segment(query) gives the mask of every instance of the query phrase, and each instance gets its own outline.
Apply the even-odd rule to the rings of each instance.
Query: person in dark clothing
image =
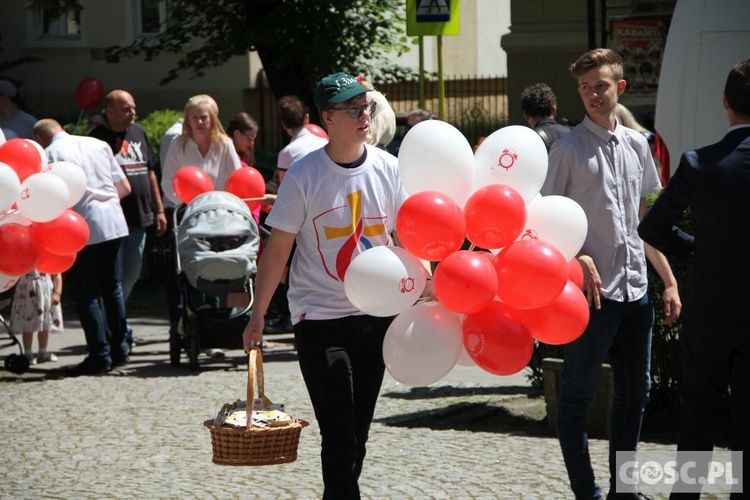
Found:
[[[543,140],[548,152],[549,152],[554,141],[566,134],[570,131],[570,128],[557,122],[555,118],[557,111],[556,96],[548,85],[544,83],[538,83],[525,88],[521,95],[521,102],[524,118],[530,127],[534,129],[540,136]]]
[[[726,81],[723,100],[730,127],[723,139],[712,145],[684,153],[676,172],[639,225],[638,232],[643,240],[663,252],[686,255],[692,254],[692,275],[689,284],[679,341],[680,355],[680,420],[678,444],[678,461],[694,459],[695,451],[713,451],[718,419],[724,398],[728,393],[731,417],[731,448],[733,452],[747,452],[750,441],[747,404],[750,386],[750,300],[750,262],[737,231],[744,226],[750,207],[750,101],[750,59],[737,63],[731,70]],[[693,244],[673,231],[673,225],[680,221],[688,208],[695,237]],[[670,498],[700,498],[700,483],[692,486],[677,482]],[[744,498],[742,493],[733,490],[731,498]],[[708,464],[703,462],[703,471],[707,470]],[[736,472],[733,477],[744,477]]]

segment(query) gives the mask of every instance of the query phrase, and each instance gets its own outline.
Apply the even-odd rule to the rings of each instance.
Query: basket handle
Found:
[[[247,400],[246,405],[246,417],[247,421],[246,426],[248,428],[252,427],[252,414],[254,410],[255,391],[256,385],[259,399],[264,397],[264,381],[262,355],[260,348],[256,346],[249,351],[248,364],[248,370],[247,391],[246,396]]]

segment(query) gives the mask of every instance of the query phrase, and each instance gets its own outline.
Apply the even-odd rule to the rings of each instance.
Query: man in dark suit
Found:
[[[730,71],[724,90],[723,103],[731,126],[723,139],[715,144],[684,153],[676,172],[638,227],[642,239],[663,252],[673,254],[694,251],[693,271],[684,308],[683,327],[680,337],[680,395],[681,417],[677,458],[688,459],[688,451],[713,450],[718,410],[729,387],[731,414],[731,446],[733,451],[747,451],[750,433],[747,406],[750,384],[750,262],[741,234],[747,226],[747,215],[750,211],[750,59],[736,64]],[[693,249],[671,229],[678,222],[689,208],[695,236]],[[689,497],[699,498],[699,493],[692,492]],[[740,498],[740,493],[733,493],[732,498]]]
[[[556,96],[548,85],[544,83],[538,83],[525,88],[521,95],[521,104],[525,120],[529,126],[535,130],[544,141],[547,151],[549,152],[554,141],[571,131],[571,128],[557,122],[555,118],[557,111],[556,100]]]

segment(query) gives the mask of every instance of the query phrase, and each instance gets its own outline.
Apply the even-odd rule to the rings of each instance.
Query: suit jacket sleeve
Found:
[[[675,174],[660,194],[639,225],[638,230],[640,236],[643,240],[663,253],[670,259],[683,259],[687,257],[693,252],[694,238],[677,227],[690,203],[690,193],[692,188],[691,175],[693,168],[690,162],[690,153],[686,153],[682,158],[679,166]]]

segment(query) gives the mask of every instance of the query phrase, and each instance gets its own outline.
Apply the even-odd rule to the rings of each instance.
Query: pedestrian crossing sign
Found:
[[[452,35],[460,35],[459,9],[459,0],[407,0],[407,36]]]

